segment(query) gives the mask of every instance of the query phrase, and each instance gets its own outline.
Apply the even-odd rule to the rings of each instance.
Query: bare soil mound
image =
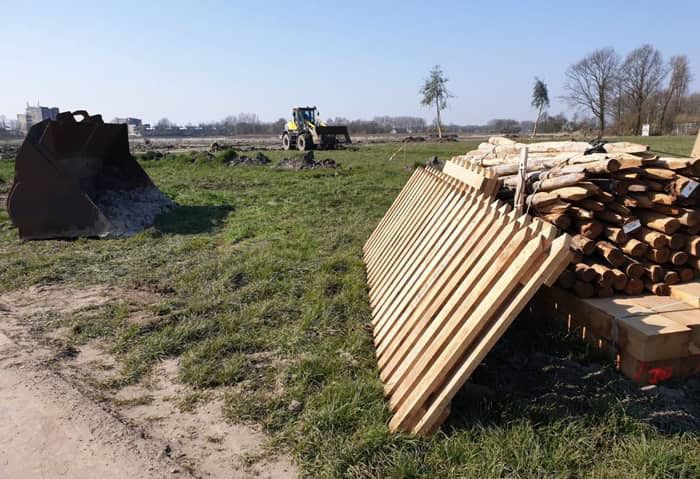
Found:
[[[276,166],[277,169],[295,170],[295,171],[307,169],[317,169],[321,168],[330,169],[339,169],[343,167],[332,159],[326,159],[319,161],[315,161],[313,151],[309,151],[301,156],[297,156],[281,160]]]
[[[241,166],[261,166],[268,165],[271,161],[267,156],[262,153],[258,152],[254,156],[250,157],[245,155],[238,156],[228,161],[227,165],[232,167]]]

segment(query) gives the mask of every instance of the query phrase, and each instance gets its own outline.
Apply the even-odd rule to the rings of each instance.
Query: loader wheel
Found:
[[[304,151],[311,150],[313,147],[313,142],[310,136],[308,135],[300,135],[297,139],[297,149],[300,151]]]
[[[282,137],[282,145],[284,150],[290,150],[291,146],[289,135],[285,133]]]

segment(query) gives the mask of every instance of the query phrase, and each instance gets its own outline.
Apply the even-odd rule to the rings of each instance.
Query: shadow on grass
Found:
[[[220,227],[229,214],[234,208],[229,205],[218,205],[214,206],[210,205],[203,206],[185,205],[177,208],[169,212],[158,217],[154,225],[157,232],[164,234],[194,234],[209,233]]]
[[[451,414],[443,430],[458,431],[476,424],[501,426],[522,419],[538,424],[550,424],[560,420],[575,419],[593,425],[626,417],[644,422],[663,434],[700,433],[700,379],[678,380],[644,390],[614,369],[612,362],[577,339],[564,333],[555,323],[525,316],[518,319],[488,355],[453,401]]]

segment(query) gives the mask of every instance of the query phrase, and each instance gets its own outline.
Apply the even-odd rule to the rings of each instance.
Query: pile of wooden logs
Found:
[[[649,152],[648,146],[624,142],[595,144],[568,141],[522,144],[503,137],[493,137],[477,149],[452,160],[465,165],[477,165],[489,170],[503,182],[497,197],[512,201],[519,186],[525,193],[524,209],[547,220],[573,236],[572,247],[575,251],[574,260],[558,280],[560,286],[572,290],[580,297],[607,297],[617,293],[639,294],[647,290],[659,295],[669,295],[669,285],[692,280],[700,269],[700,212],[697,207],[700,196],[700,159],[659,157]],[[527,146],[527,160],[521,163],[522,150]]]

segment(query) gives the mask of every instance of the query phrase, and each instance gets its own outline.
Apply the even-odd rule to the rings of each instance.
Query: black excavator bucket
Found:
[[[352,143],[347,126],[341,126],[338,125],[334,126],[319,126],[316,128],[319,135],[327,135],[342,136],[344,140],[344,143],[348,144]]]
[[[129,152],[127,125],[104,123],[100,115],[90,116],[84,111],[60,113],[55,120],[45,120],[32,126],[16,157],[14,182],[7,200],[8,212],[22,239],[74,238],[79,237],[116,237],[129,236],[152,224],[157,215],[173,207],[174,203],[160,191]],[[82,117],[82,121],[76,121],[76,117]]]

